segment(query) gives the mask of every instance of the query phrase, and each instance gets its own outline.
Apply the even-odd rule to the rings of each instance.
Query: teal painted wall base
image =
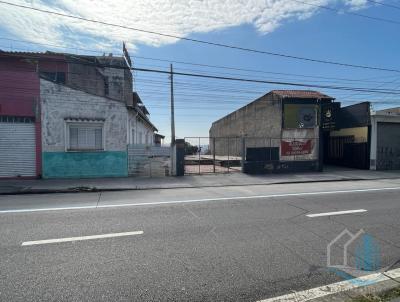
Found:
[[[102,152],[43,152],[42,156],[43,168],[43,178],[81,178],[104,177],[123,177],[128,176],[127,159],[127,152],[121,151],[106,151]]]

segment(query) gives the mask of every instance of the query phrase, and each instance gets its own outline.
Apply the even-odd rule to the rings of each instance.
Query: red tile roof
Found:
[[[325,99],[334,100],[334,98],[316,91],[308,90],[272,90],[271,93],[276,94],[282,97],[283,98],[293,98],[312,99]]]

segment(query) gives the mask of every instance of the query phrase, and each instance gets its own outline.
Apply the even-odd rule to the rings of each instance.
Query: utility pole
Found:
[[[175,146],[175,127],[174,108],[174,97],[173,78],[173,66],[174,65],[170,64],[170,89],[171,97],[170,95],[171,117],[171,146],[172,148],[174,144]]]
[[[174,65],[170,64],[170,100],[171,120],[171,145],[170,143],[171,149],[171,175],[176,175],[176,166],[174,169],[174,159],[176,154],[175,145],[175,128],[174,107],[174,98],[173,77],[173,66]]]

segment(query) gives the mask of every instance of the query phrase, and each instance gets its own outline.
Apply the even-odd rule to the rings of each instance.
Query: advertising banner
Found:
[[[281,155],[284,156],[303,155],[307,154],[311,154],[313,149],[313,143],[311,139],[307,139],[303,140],[292,140],[290,141],[286,140],[282,140],[281,143]]]

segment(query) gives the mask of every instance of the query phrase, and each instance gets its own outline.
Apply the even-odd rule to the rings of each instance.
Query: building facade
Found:
[[[371,145],[370,168],[373,170],[400,170],[400,107],[393,108],[372,112],[371,117]]]
[[[128,112],[125,105],[121,102],[94,95],[46,80],[41,79],[41,98],[42,114],[43,178],[70,177],[98,177],[127,176],[126,162],[127,162],[126,144]]]
[[[6,178],[21,177],[26,177],[30,178],[40,176],[42,167],[41,162],[41,133],[39,76],[37,70],[37,64],[29,60],[24,60],[18,57],[9,57],[0,51],[0,177]]]
[[[330,106],[334,98],[315,91],[289,90],[274,90],[232,113],[214,122],[209,130],[210,140],[210,150],[217,155],[239,156],[243,158],[243,170],[252,173],[262,173],[297,170],[319,170],[321,165],[319,153],[320,149],[320,107],[325,106]],[[229,138],[229,145],[224,138]],[[239,140],[242,147],[237,147]]]
[[[122,177],[128,175],[128,165],[127,146],[131,144],[154,145],[154,133],[158,129],[150,122],[149,113],[137,94],[132,91],[132,75],[126,57],[102,56],[87,56],[52,53],[12,53],[0,52],[0,76],[8,86],[0,87],[0,172],[0,177],[40,177],[47,178]]]

